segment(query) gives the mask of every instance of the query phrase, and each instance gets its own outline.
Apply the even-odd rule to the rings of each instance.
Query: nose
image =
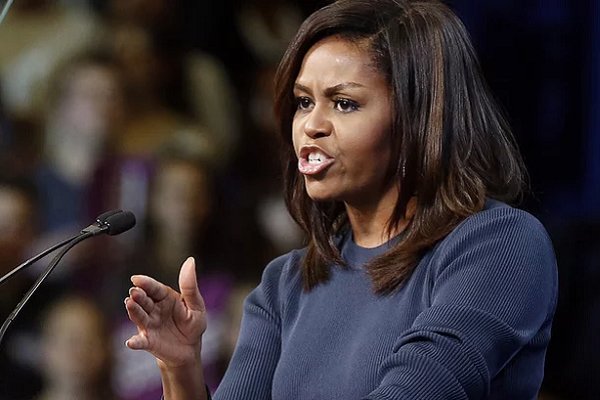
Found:
[[[304,131],[306,135],[314,139],[321,137],[329,136],[333,129],[333,125],[329,117],[328,112],[325,107],[320,105],[316,105],[307,116],[304,126]]]

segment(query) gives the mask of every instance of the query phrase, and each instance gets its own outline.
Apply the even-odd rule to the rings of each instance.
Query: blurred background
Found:
[[[154,400],[160,397],[160,379],[153,357],[126,349],[123,342],[134,332],[122,306],[132,273],[150,274],[175,287],[179,266],[188,255],[196,256],[202,290],[209,310],[209,327],[203,348],[208,384],[216,388],[235,344],[243,297],[258,283],[262,269],[274,257],[303,243],[282,202],[277,141],[271,101],[272,77],[283,50],[305,16],[329,1],[300,0],[16,0],[0,28],[0,274],[4,274],[40,250],[78,232],[103,211],[116,208],[133,210],[138,220],[137,228],[119,237],[95,239],[74,249],[26,306],[10,328],[0,348],[0,399],[91,399]],[[555,244],[559,264],[560,299],[548,355],[543,399],[600,399],[600,150],[600,1],[454,0],[449,2],[470,31],[488,81],[509,116],[529,170],[532,189],[522,207],[537,216],[547,227]],[[42,262],[3,285],[0,291],[0,317],[4,320],[46,264]]]

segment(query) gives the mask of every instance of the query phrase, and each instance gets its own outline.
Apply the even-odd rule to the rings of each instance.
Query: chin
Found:
[[[306,193],[313,201],[318,202],[338,201],[342,201],[343,195],[342,186],[337,182],[331,180],[310,178],[305,177],[304,184]]]
[[[308,187],[307,186],[306,191],[306,192],[310,199],[316,202],[323,202],[334,201],[338,200],[338,196],[336,196],[332,193],[330,191],[326,191],[321,189],[312,189]]]

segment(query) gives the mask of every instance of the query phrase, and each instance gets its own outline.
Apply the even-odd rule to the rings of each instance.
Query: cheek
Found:
[[[345,143],[346,148],[343,152],[345,155],[344,165],[348,171],[352,170],[355,175],[365,180],[380,181],[387,172],[389,168],[391,156],[391,146],[388,133],[371,131],[364,131],[362,138],[350,140]]]
[[[298,149],[300,145],[300,140],[302,136],[302,132],[299,121],[295,118],[292,123],[292,142],[293,146],[296,151],[296,155],[298,153]]]
[[[372,122],[373,129],[370,136],[371,138],[371,144],[372,148],[383,153],[388,154],[390,153],[392,146],[391,134],[392,128],[391,121],[386,118],[385,120],[379,119]]]
[[[368,159],[379,162],[389,158],[391,147],[391,143],[388,125],[380,124],[366,122],[366,123],[355,125],[352,130],[353,134],[346,138],[343,143],[347,153],[351,153],[353,157]],[[338,143],[342,147],[342,140]]]

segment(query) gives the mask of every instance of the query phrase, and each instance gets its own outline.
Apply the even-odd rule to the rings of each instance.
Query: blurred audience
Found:
[[[223,66],[217,59],[201,49],[186,47],[180,19],[188,16],[180,3],[174,3],[163,0],[142,1],[136,0],[109,0],[98,7],[110,25],[110,44],[124,71],[131,106],[126,131],[119,143],[124,154],[151,155],[170,134],[191,120],[204,126],[215,136],[216,143],[220,145],[223,160],[234,150],[239,133],[237,104],[235,91]]]
[[[11,271],[27,258],[28,252],[37,232],[37,195],[33,183],[25,179],[9,177],[0,177],[0,275],[3,276]],[[0,344],[0,400],[29,399],[39,389],[40,380],[34,365],[36,351],[34,346],[30,346],[33,342],[36,325],[36,319],[39,315],[38,308],[44,301],[39,297],[34,297],[28,307],[24,308],[9,328]],[[0,290],[0,321],[4,322],[34,281],[23,271],[3,284]]]
[[[15,176],[31,176],[37,165],[39,160],[39,153],[41,133],[41,125],[40,121],[33,118],[19,117],[10,112],[5,108],[2,96],[0,95],[0,170]],[[0,94],[2,93],[2,81],[0,81]]]
[[[175,133],[171,138],[161,145],[156,155],[149,184],[147,215],[143,219],[143,236],[135,242],[130,260],[125,260],[114,282],[109,282],[107,289],[111,291],[120,286],[120,293],[126,293],[129,283],[129,276],[138,273],[149,274],[174,287],[178,287],[177,279],[180,265],[187,256],[193,256],[196,260],[200,287],[202,288],[210,322],[202,349],[208,386],[215,389],[221,377],[222,367],[226,362],[221,351],[226,333],[223,329],[231,324],[226,319],[230,299],[237,277],[235,252],[231,251],[227,241],[227,230],[221,225],[223,212],[216,181],[218,175],[219,156],[209,134],[204,130],[189,128]],[[133,328],[122,312],[122,296],[110,300],[120,300],[113,305],[117,323],[114,336],[117,344],[116,354],[115,379],[117,394],[124,399],[140,400],[155,397],[160,394],[161,382],[153,358],[142,352],[133,354],[121,344],[130,335]]]
[[[179,99],[171,101],[170,96],[180,94],[181,90],[171,91],[170,86],[178,78],[179,66],[179,54],[161,54],[157,45],[149,31],[141,26],[127,24],[112,26],[111,37],[111,43],[112,49],[123,71],[128,97],[129,107],[124,134],[120,136],[117,144],[119,152],[129,155],[151,155],[168,136],[186,122],[186,117],[180,109],[175,108],[173,104],[180,102]]]
[[[108,400],[115,399],[112,393],[110,377],[110,370],[112,365],[110,341],[110,337],[105,317],[94,302],[85,298],[71,295],[56,301],[50,306],[42,321],[40,344],[41,359],[40,367],[43,378],[43,388],[35,400]]]
[[[42,229],[48,233],[59,233],[64,235],[66,229],[74,229],[88,222],[90,216],[87,208],[88,191],[92,182],[92,178],[101,161],[106,157],[110,145],[117,137],[125,118],[125,104],[120,71],[110,54],[103,52],[94,52],[71,59],[55,73],[56,77],[45,120],[44,139],[42,154],[42,161],[35,173],[36,181],[41,198]]]
[[[36,117],[41,114],[49,87],[48,83],[54,68],[79,52],[96,47],[103,39],[102,23],[85,7],[67,6],[52,0],[21,0],[14,2],[0,30],[2,37],[0,41],[0,78],[3,82],[2,94],[6,107],[9,112],[18,116]]]

